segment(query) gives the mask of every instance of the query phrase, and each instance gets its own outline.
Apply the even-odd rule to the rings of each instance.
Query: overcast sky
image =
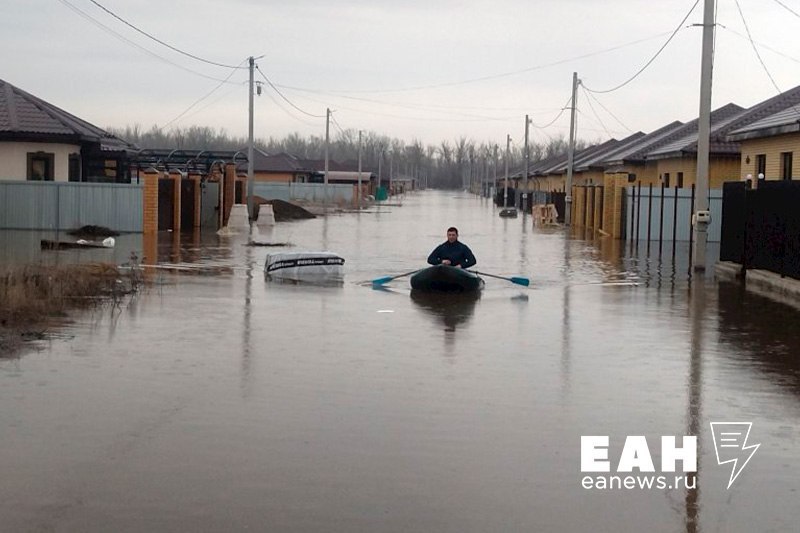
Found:
[[[165,0],[97,0],[102,5],[136,27],[185,52],[222,64],[245,65],[247,56],[262,56],[256,64],[290,102],[308,114],[322,116],[330,106],[339,126],[432,143],[461,136],[503,144],[508,132],[515,142],[523,142],[526,112],[538,127],[552,121],[568,101],[573,70],[587,88],[600,91],[618,86],[636,73],[658,51],[691,8],[695,0],[504,0],[482,1],[430,0],[199,0],[180,2]],[[0,9],[0,78],[99,126],[205,125],[243,136],[247,134],[247,71],[214,66],[183,56],[141,35],[88,0],[1,0]],[[586,140],[622,138],[632,131],[649,132],[674,120],[689,121],[698,113],[701,29],[703,4],[700,0],[684,25],[653,63],[638,77],[620,89],[590,98],[579,92],[578,136]],[[752,48],[735,0],[719,0],[718,23],[713,99],[714,108],[732,102],[747,107],[778,93]],[[769,74],[782,91],[800,84],[800,0],[737,0]],[[282,137],[290,133],[324,135],[324,119],[302,114],[265,85],[262,96],[256,98],[255,127],[256,137]],[[549,128],[531,128],[531,138],[538,141],[568,132],[568,113],[563,113]]]

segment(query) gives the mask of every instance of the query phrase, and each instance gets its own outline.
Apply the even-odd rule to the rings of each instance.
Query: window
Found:
[[[682,172],[678,172],[677,175],[677,182],[676,184],[678,188],[683,188],[684,186],[684,173]]]
[[[27,153],[27,180],[36,181],[54,181],[54,153],[36,152],[34,153]]]
[[[791,180],[792,178],[793,152],[785,152],[781,154],[781,175],[783,180]]]
[[[668,173],[664,173],[663,176],[663,181],[664,187],[669,188],[670,184],[670,174]]]
[[[81,181],[80,170],[80,156],[75,153],[69,155],[68,176],[68,181],[73,182],[77,182]]]
[[[766,154],[757,154],[755,163],[756,167],[755,171],[756,175],[755,177],[757,178],[758,174],[762,174],[766,175]]]

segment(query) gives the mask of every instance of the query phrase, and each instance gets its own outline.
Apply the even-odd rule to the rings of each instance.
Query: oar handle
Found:
[[[477,274],[494,278],[500,279],[524,286],[529,286],[530,282],[529,278],[521,277],[506,277],[478,271],[472,271]]]
[[[403,277],[414,274],[421,269],[416,269],[418,270],[411,271],[401,274],[393,276],[387,276],[379,278],[372,280],[372,285],[382,285],[391,281],[395,279]]]

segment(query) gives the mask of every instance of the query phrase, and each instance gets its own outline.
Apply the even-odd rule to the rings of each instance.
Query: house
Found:
[[[14,180],[130,183],[129,156],[136,151],[137,147],[5,81],[0,79],[0,180]]]
[[[255,147],[253,160],[254,178],[255,182],[264,182],[287,183],[298,182],[303,183],[312,181],[313,176],[317,172],[308,162],[288,153],[282,153],[271,155]],[[238,167],[240,172],[247,172],[247,164],[242,164]],[[242,150],[245,154],[247,150]]]
[[[766,180],[790,180],[800,177],[800,158],[794,158],[794,153],[800,153],[800,106],[793,106],[767,116],[749,125],[732,131],[727,137],[728,142],[740,142],[741,162],[741,176],[750,174],[756,179],[759,174],[764,174]]]

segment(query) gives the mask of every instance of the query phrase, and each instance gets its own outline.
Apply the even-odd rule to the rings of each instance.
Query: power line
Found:
[[[200,77],[219,82],[224,80],[198,72],[178,64],[155,53],[125,37],[109,27],[95,19],[90,15],[71,3],[67,0],[58,0],[63,4],[76,13],[90,22],[118,39],[163,62]]]
[[[736,5],[751,45],[760,63],[771,82],[777,91],[780,93],[782,92],[769,71],[764,62],[754,42],[748,25],[738,0],[734,0]]]
[[[344,129],[340,126],[333,113],[335,113],[332,111],[330,116],[331,120],[344,137],[345,133]]]
[[[512,71],[457,81],[434,84],[413,86],[395,89],[375,89],[331,91],[335,93],[362,94],[377,93],[396,93],[450,87],[469,84],[522,74],[551,67],[578,60],[596,56],[661,37],[671,32],[662,32],[662,33],[601,50],[543,64]],[[314,92],[315,90],[302,87],[280,86],[284,88],[305,91]]]
[[[234,66],[220,63],[208,60],[177,48],[165,42],[137,27],[110,10],[95,0],[88,0],[102,10],[137,32],[162,45],[180,54],[202,62],[216,66],[235,69],[248,67]]]
[[[601,107],[619,124],[626,130],[630,133],[634,131],[625,124],[613,113],[597,99],[594,95],[587,91],[586,90],[581,83],[581,87],[583,90],[585,95],[590,98]]]
[[[285,107],[271,92],[266,92],[267,95],[277,107],[293,119],[307,126],[316,128],[320,125],[309,122],[298,116]]]
[[[613,136],[597,113],[590,99],[587,96],[586,101],[595,117],[601,126],[607,134],[609,138],[613,138]],[[585,95],[589,94],[581,84],[580,86]]]
[[[313,118],[326,118],[322,115],[316,115],[308,112],[304,110],[295,104],[284,95],[267,77],[260,68],[261,67],[255,66],[259,73],[273,90],[285,101],[294,108],[304,114]]]
[[[735,0],[736,5],[744,26],[751,45],[760,63],[772,84],[779,94],[783,92],[777,84],[768,69],[762,58],[754,41],[753,41],[751,33],[740,5],[739,0]],[[790,104],[796,114],[800,115],[800,111],[794,104]]]
[[[774,0],[774,1],[794,15],[799,18],[800,18],[800,14],[793,10],[785,4],[779,0]]]
[[[389,113],[374,111],[342,105],[336,105],[340,109],[344,109],[358,113],[393,118],[426,122],[487,122],[492,121],[505,122],[509,122],[516,119],[520,118],[516,115],[511,117],[493,118],[464,119],[454,118],[439,118],[412,116],[407,116]],[[329,102],[316,99],[309,96],[302,96],[306,99],[317,103],[328,104]]]
[[[762,48],[772,52],[796,63],[800,63],[800,59],[798,59],[773,48],[761,42],[753,40],[754,43]],[[748,37],[720,23],[718,26],[727,31],[740,38],[747,40]]]
[[[233,68],[227,78],[223,80],[209,92],[203,96],[193,103],[181,113],[177,116],[168,122],[163,126],[158,129],[162,130],[164,129],[181,118],[193,108],[201,102],[212,95],[215,92],[232,77],[234,73],[238,70]],[[240,64],[240,65],[244,63],[248,59],[244,59]]]
[[[567,108],[566,106],[570,103],[571,97],[570,97],[553,120],[546,124],[541,126],[536,124],[532,121],[530,122],[532,126],[538,129],[544,129],[549,127],[555,123],[561,116]]]
[[[448,107],[453,110],[453,106],[437,106],[407,103],[389,102],[370,98],[350,96],[334,92],[329,92],[298,88],[284,85],[276,84],[279,87],[286,89],[315,94],[325,95],[337,98],[362,102],[373,103],[415,110],[430,110],[434,112],[454,116],[461,116],[486,120],[492,120],[495,118],[469,113],[451,112],[439,110],[439,107]],[[504,117],[503,120],[509,119],[512,117]]]
[[[618,85],[612,88],[604,90],[594,90],[584,86],[587,91],[595,93],[609,93],[617,90],[623,87],[635,79],[650,66],[653,62],[661,53],[683,27],[684,24],[696,7],[700,0],[696,0],[690,9],[670,36],[654,55],[630,78]]]

